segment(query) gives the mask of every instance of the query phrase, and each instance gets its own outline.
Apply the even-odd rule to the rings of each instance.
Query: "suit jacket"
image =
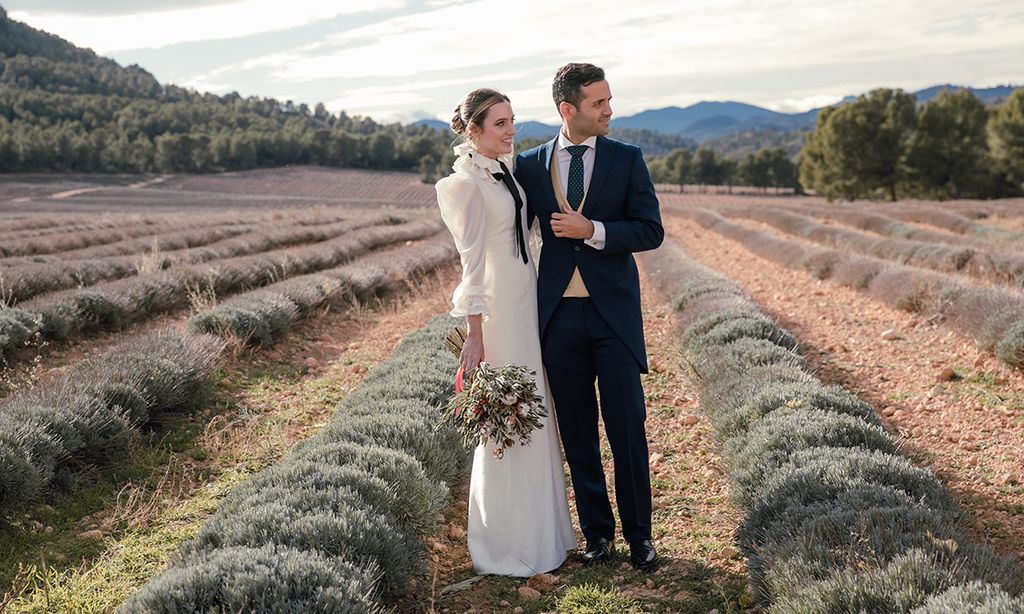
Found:
[[[550,142],[517,155],[514,174],[526,193],[528,218],[539,222],[543,243],[538,270],[538,303],[540,336],[544,338],[546,327],[558,304],[574,270],[578,268],[595,307],[633,354],[643,373],[648,372],[640,302],[639,277],[633,253],[658,248],[664,237],[658,202],[648,170],[638,147],[599,136],[596,143],[595,164],[581,212],[586,218],[604,223],[606,233],[604,250],[597,250],[585,244],[583,240],[555,237],[550,226],[551,215],[559,210],[551,180],[550,167],[554,160],[557,137]]]

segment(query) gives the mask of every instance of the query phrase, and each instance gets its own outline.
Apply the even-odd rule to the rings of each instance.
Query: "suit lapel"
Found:
[[[599,136],[597,138],[595,150],[595,163],[590,182],[582,209],[582,214],[586,217],[590,217],[591,213],[608,173],[613,153],[613,148],[606,138]]]
[[[542,147],[539,153],[542,157],[540,161],[544,171],[540,178],[543,185],[549,212],[558,212],[559,208],[550,178],[551,164],[555,163],[554,156],[558,137],[557,136]]]

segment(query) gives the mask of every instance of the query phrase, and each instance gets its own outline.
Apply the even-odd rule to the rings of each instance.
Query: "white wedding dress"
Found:
[[[477,445],[474,454],[469,495],[468,544],[475,571],[479,573],[526,577],[558,568],[576,543],[569,512],[555,417],[545,379],[538,330],[535,259],[532,253],[526,265],[516,253],[514,229],[515,217],[514,201],[506,186],[491,175],[502,170],[497,161],[484,157],[464,144],[456,148],[455,173],[436,183],[439,208],[459,250],[463,271],[462,281],[454,292],[452,316],[483,315],[484,360],[493,367],[520,363],[536,373],[538,391],[543,395],[549,414],[542,429],[533,431],[529,445],[509,447],[501,460],[492,459],[491,446]],[[511,171],[511,156],[500,157]],[[516,183],[524,202],[526,197]]]

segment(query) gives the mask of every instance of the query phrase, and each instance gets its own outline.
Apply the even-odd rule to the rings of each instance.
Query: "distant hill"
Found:
[[[450,124],[444,121],[435,119],[423,119],[413,122],[412,125],[419,126],[426,126],[432,129],[440,131],[446,131],[450,129]]]
[[[681,135],[701,143],[722,138],[735,133],[762,133],[766,130],[787,132],[813,129],[820,107],[799,113],[782,113],[740,102],[726,101],[722,102],[701,102],[683,108],[674,107],[645,111],[626,117],[612,120],[613,127],[639,128]],[[1020,86],[1005,85],[989,88],[966,88],[986,104],[997,104]],[[941,90],[947,88],[958,90],[965,87],[946,84],[931,87],[912,93],[921,104],[934,99]],[[852,95],[843,101],[853,100]]]
[[[9,19],[5,10],[0,6],[0,84],[8,84],[27,89],[36,89],[60,93],[116,95],[134,97],[157,97],[163,89],[152,75],[137,65],[122,67],[112,60],[96,55],[92,50],[79,48],[59,37]]]
[[[727,101],[725,102],[700,102],[684,108],[674,107],[643,111],[631,116],[613,119],[612,125],[616,127],[644,129],[681,134],[692,137],[707,133],[726,132],[736,125],[752,119],[760,119],[780,115],[773,111],[745,103]]]
[[[377,123],[368,118],[329,113],[322,104],[315,107],[270,98],[242,97],[236,93],[214,95],[159,82],[140,66],[124,66],[56,36],[12,20],[0,6],[0,171],[117,172],[209,172],[300,164],[417,171],[428,177],[447,166],[442,163],[448,149],[444,134],[426,128]]]
[[[717,149],[724,144],[729,144],[721,153],[748,148],[742,142],[746,134],[758,142],[771,142],[791,150],[796,141],[802,142],[802,133],[814,128],[819,108],[797,113],[783,113],[745,103],[732,101],[704,101],[685,107],[670,107],[642,111],[633,115],[612,119],[611,129],[623,135],[625,130],[641,130],[670,135],[676,135],[700,144],[706,143]],[[1020,86],[1002,85],[989,88],[966,88],[987,105],[998,104]],[[519,126],[519,137],[526,139],[549,139],[558,131],[556,126],[530,121]],[[920,104],[933,100],[942,89],[965,90],[964,86],[945,84],[930,87],[913,93]],[[848,96],[840,102],[854,101],[856,96]]]
[[[653,130],[624,128],[614,127],[610,133],[611,137],[640,146],[646,155],[664,155],[675,149],[683,148],[696,150],[697,144],[694,140],[678,135]],[[529,146],[537,142],[548,141],[557,134],[559,127],[534,121],[528,121],[517,125],[517,147]],[[438,130],[449,131],[449,125],[441,120],[427,119],[415,121],[412,126],[424,126]]]
[[[794,157],[803,146],[805,134],[814,128],[820,107],[799,113],[784,113],[745,103],[732,101],[704,101],[685,107],[670,107],[642,111],[633,115],[613,119],[611,123],[612,137],[641,145],[646,155],[662,155],[675,148],[683,147],[693,149],[700,145],[706,146],[725,156],[737,159],[765,147],[782,147]],[[1020,86],[1004,85],[988,88],[976,88],[945,84],[930,87],[913,93],[920,105],[932,100],[944,89],[967,89],[987,105],[998,104]],[[548,140],[557,133],[557,126],[534,121],[527,121],[518,126],[517,140]],[[447,129],[447,124],[439,120],[421,120],[415,123],[438,129]],[[856,96],[847,96],[840,103],[856,100]]]
[[[936,97],[941,90],[948,89],[955,91],[966,89],[986,105],[994,105],[1000,103],[1021,86],[1015,85],[1002,85],[989,88],[979,88],[967,87],[950,84],[945,84],[933,86],[913,93],[919,104],[930,101]]]
[[[790,130],[782,130],[775,128],[762,127],[739,132],[734,132],[702,142],[701,146],[709,148],[723,156],[731,159],[740,160],[747,155],[768,148],[783,148],[791,158],[795,158],[801,150],[804,144],[806,136],[811,130],[810,128],[801,128]]]

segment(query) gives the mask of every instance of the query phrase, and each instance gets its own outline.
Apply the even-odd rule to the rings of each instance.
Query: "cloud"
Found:
[[[980,0],[968,8],[954,0],[910,0],[896,4],[888,0],[764,0],[756,3],[748,0],[647,0],[630,4],[627,19],[620,0],[554,3],[549,0],[521,0],[515,4],[480,0],[397,16],[338,33],[313,44],[248,60],[243,68],[262,71],[270,81],[286,84],[375,79],[386,89],[363,90],[370,101],[384,98],[416,100],[416,108],[439,108],[439,117],[456,92],[448,87],[446,101],[427,106],[426,94],[405,95],[415,88],[440,88],[455,75],[467,83],[502,83],[493,75],[520,67],[520,77],[504,79],[504,87],[520,101],[516,111],[527,118],[551,118],[548,88],[555,68],[568,61],[588,60],[603,66],[608,73],[619,115],[657,106],[682,105],[708,98],[732,98],[794,110],[859,91],[816,91],[814,81],[799,81],[801,71],[833,83],[871,83],[879,64],[904,65],[903,78],[913,82],[918,58],[969,54],[988,49],[1022,49],[1020,19],[1004,1]],[[843,65],[848,72],[828,80],[820,66]],[[970,28],[941,27],[969,20]],[[357,105],[358,97],[348,96],[336,99]],[[794,92],[793,76],[806,91]]]
[[[788,98],[765,105],[768,109],[779,112],[786,113],[794,113],[832,105],[842,100],[842,97],[827,94],[823,95],[814,95],[801,98]]]
[[[309,103],[327,100],[330,107],[373,116],[410,119],[423,111],[444,120],[465,91],[480,86],[496,87],[511,96],[519,120],[556,121],[549,85],[556,68],[569,61],[591,61],[605,68],[614,94],[613,107],[620,117],[648,108],[688,105],[701,100],[738,100],[786,111],[800,111],[881,85],[911,89],[948,81],[970,84],[1020,81],[1024,76],[1013,60],[1024,56],[1024,13],[1006,0],[902,0],[636,0],[625,5],[621,0],[519,0],[513,4],[503,0],[295,0],[282,6],[269,0],[236,0],[232,3],[134,15],[125,19],[64,16],[85,39],[53,29],[79,44],[101,39],[100,48],[153,47],[176,41],[236,37],[218,63],[204,60],[225,43],[186,43],[174,48],[174,57],[203,56],[190,71],[176,69],[174,78],[186,85],[217,92],[239,91],[268,96],[292,95]]]
[[[83,15],[102,15],[135,14],[140,13],[138,0],[90,0],[86,4],[80,0],[6,0],[4,4],[9,11],[24,11],[36,14],[66,14],[71,13]],[[150,11],[230,3],[233,0],[146,0],[146,8]]]
[[[393,9],[403,5],[405,0],[291,0],[285,5],[276,0],[236,0],[226,2],[156,11],[137,10],[130,14],[102,15],[38,12],[33,9],[9,12],[11,18],[58,35],[75,43],[102,53],[125,49],[141,49],[158,48],[185,42],[227,39],[298,27],[320,20],[369,11]]]

